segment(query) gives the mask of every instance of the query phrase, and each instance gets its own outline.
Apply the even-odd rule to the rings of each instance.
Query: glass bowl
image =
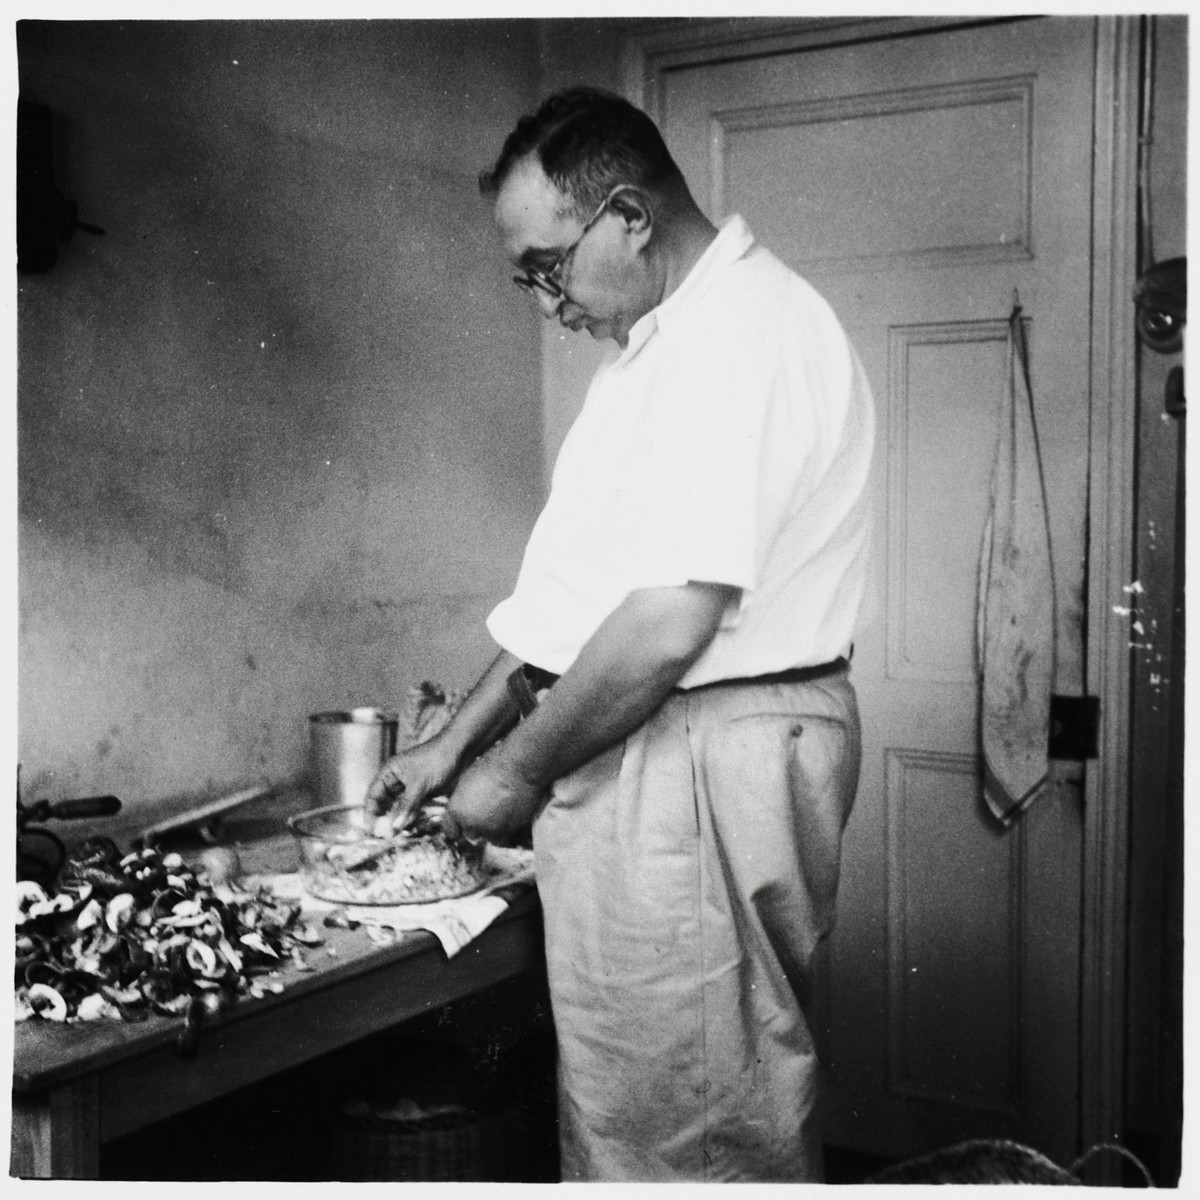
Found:
[[[317,899],[349,905],[389,905],[425,903],[456,898],[478,891],[486,881],[483,845],[449,838],[425,825],[421,832],[405,833],[389,838],[376,837],[372,831],[373,821],[362,806],[328,806],[293,815],[287,822],[299,846],[301,876],[307,893]]]

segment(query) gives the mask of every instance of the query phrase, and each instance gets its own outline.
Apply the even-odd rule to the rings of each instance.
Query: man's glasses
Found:
[[[525,292],[537,299],[539,292],[557,301],[564,297],[563,277],[569,260],[588,233],[608,207],[611,197],[611,193],[602,202],[585,224],[580,234],[572,244],[564,250],[548,269],[529,267],[523,273],[513,277],[513,281]]]

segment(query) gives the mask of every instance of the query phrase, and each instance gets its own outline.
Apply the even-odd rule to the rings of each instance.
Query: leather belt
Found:
[[[820,664],[786,669],[782,671],[747,677],[737,677],[712,681],[690,689],[674,689],[681,692],[727,686],[751,685],[790,684],[810,682],[835,674],[848,668],[850,660],[845,656],[841,656],[836,659]]]
[[[845,655],[829,662],[749,677],[737,677],[713,681],[691,689],[675,688],[672,693],[683,694],[689,691],[720,687],[745,685],[795,684],[814,681],[847,669],[850,661]],[[513,672],[507,680],[508,689],[523,716],[528,716],[538,706],[538,693],[552,687],[560,676],[525,663]]]
[[[528,664],[524,664],[509,675],[507,682],[507,687],[522,716],[528,716],[538,706],[538,693],[553,686],[559,676]]]

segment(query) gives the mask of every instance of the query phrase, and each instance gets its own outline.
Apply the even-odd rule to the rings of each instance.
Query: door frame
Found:
[[[1083,776],[1083,850],[1080,1019],[1080,1136],[1082,1148],[1123,1138],[1124,1098],[1127,923],[1127,889],[1131,663],[1128,625],[1108,618],[1113,605],[1121,603],[1133,564],[1136,401],[1136,350],[1133,295],[1136,280],[1137,224],[1137,101],[1140,30],[1137,16],[1062,17],[1095,22],[1094,128],[1089,403],[1089,510],[1085,690],[1101,699],[1097,757],[1086,764]],[[661,78],[668,71],[691,65],[995,23],[1011,19],[902,18],[731,18],[663,22],[648,32],[631,32],[625,48],[624,76],[626,95],[656,118],[660,116]],[[1105,1165],[1089,1183],[1118,1183],[1115,1156],[1100,1156]]]

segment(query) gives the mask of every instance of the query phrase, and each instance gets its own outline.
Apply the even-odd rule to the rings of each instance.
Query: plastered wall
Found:
[[[537,40],[532,22],[221,22],[21,23],[17,40],[22,94],[53,108],[56,184],[104,235],[74,234],[51,272],[18,277],[19,755],[26,799],[117,793],[133,826],[178,806],[302,772],[310,712],[360,703],[399,703],[408,684],[427,678],[466,687],[495,653],[482,619],[510,587],[543,496],[538,320],[509,294],[514,292],[475,178],[536,94]]]

